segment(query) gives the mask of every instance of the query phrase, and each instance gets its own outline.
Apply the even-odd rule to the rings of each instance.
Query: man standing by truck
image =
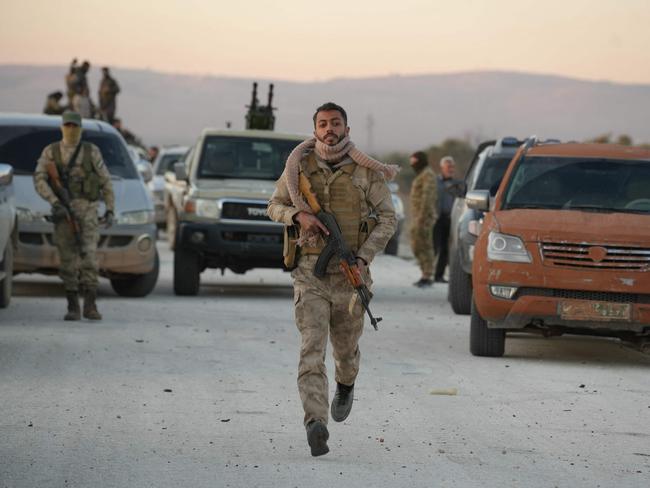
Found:
[[[429,164],[425,152],[419,151],[410,156],[410,164],[416,174],[411,186],[410,196],[411,214],[411,246],[421,271],[421,278],[413,284],[419,288],[430,287],[433,283],[433,268],[434,262],[433,239],[433,225],[436,219],[437,189],[436,176]]]
[[[62,141],[45,146],[34,173],[34,182],[37,193],[52,205],[52,220],[54,224],[54,241],[59,253],[60,261],[59,274],[64,284],[68,306],[64,320],[80,320],[79,292],[84,296],[83,317],[92,320],[102,320],[96,306],[96,292],[98,281],[98,267],[96,252],[99,237],[97,208],[100,196],[105,200],[106,212],[103,219],[108,227],[112,224],[114,212],[114,197],[110,175],[104,163],[99,148],[91,143],[81,141],[82,118],[77,112],[67,111],[62,116]]]
[[[452,156],[445,156],[440,161],[440,173],[437,177],[437,218],[433,227],[433,247],[436,258],[434,281],[438,283],[446,283],[444,275],[448,263],[449,247],[449,239],[451,223],[451,212],[459,180],[454,179],[455,171],[455,162]]]
[[[314,266],[325,246],[324,239],[329,234],[327,229],[306,203],[299,189],[299,172],[307,178],[322,208],[335,217],[345,241],[357,256],[356,261],[366,284],[370,286],[371,280],[368,268],[376,253],[380,252],[395,232],[396,220],[390,192],[385,180],[395,176],[397,169],[374,160],[356,149],[350,139],[346,112],[342,107],[330,102],[319,107],[313,117],[315,137],[302,143],[290,154],[284,171],[269,202],[268,213],[272,220],[296,227],[299,231],[297,264],[292,273],[294,288],[295,319],[302,338],[298,376],[298,386],[305,414],[304,421],[312,456],[319,456],[328,453],[328,380],[324,361],[328,334],[332,342],[337,386],[330,413],[337,423],[346,419],[352,407],[355,381],[359,370],[360,356],[358,342],[362,333],[364,309],[355,296],[355,291],[341,271],[337,259],[332,259],[323,278],[314,277]]]

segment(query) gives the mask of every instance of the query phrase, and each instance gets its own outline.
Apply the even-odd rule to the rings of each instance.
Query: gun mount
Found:
[[[245,118],[246,120],[246,130],[274,130],[275,121],[275,117],[273,113],[275,109],[272,105],[273,93],[274,85],[270,83],[268,97],[268,101],[266,106],[261,106],[257,97],[257,83],[253,82],[253,87],[251,103],[247,106],[248,110]]]

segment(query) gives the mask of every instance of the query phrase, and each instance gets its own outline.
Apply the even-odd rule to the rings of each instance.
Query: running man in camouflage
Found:
[[[332,259],[323,278],[316,278],[313,272],[315,264],[324,246],[323,238],[317,244],[305,243],[300,249],[297,266],[292,272],[294,287],[295,320],[302,339],[298,372],[298,387],[304,410],[304,422],[312,455],[316,456],[328,453],[328,379],[325,364],[325,355],[328,335],[332,343],[337,386],[330,412],[334,421],[340,422],[347,418],[352,406],[354,385],[359,371],[360,359],[359,340],[363,330],[364,312],[354,290],[341,271],[337,259]],[[358,155],[348,138],[347,115],[343,108],[333,103],[327,103],[317,109],[314,119],[315,141],[311,142],[311,148],[300,155],[300,172],[308,178],[322,208],[335,216],[345,240],[355,253],[365,282],[369,288],[372,283],[368,266],[378,252],[382,251],[396,229],[396,220],[390,192],[382,173],[363,166],[349,155]],[[312,214],[297,208],[288,186],[288,172],[290,157],[287,166],[269,202],[268,213],[272,220],[300,228],[301,235],[312,233],[326,234],[325,226]]]
[[[413,284],[418,287],[427,287],[433,284],[432,278],[434,261],[433,244],[433,224],[436,219],[436,210],[437,188],[436,177],[429,164],[425,153],[420,151],[410,156],[410,165],[417,174],[412,183],[410,195],[411,217],[412,221],[410,233],[412,250],[421,269],[421,278]]]
[[[64,320],[80,320],[79,292],[84,296],[83,317],[92,320],[102,320],[96,307],[96,293],[98,282],[98,266],[96,252],[99,236],[98,207],[100,196],[105,200],[106,212],[103,218],[107,227],[112,224],[114,212],[114,197],[110,175],[104,163],[99,148],[91,143],[81,141],[81,117],[77,112],[66,111],[62,117],[62,141],[48,145],[43,151],[38,161],[34,176],[35,188],[39,195],[52,205],[52,219],[54,223],[54,242],[59,252],[60,262],[59,275],[63,281],[69,308]],[[63,183],[63,191],[50,175],[60,178]],[[73,220],[78,223],[79,236],[75,236]]]

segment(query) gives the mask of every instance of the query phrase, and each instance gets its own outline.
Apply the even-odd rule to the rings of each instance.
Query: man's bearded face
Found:
[[[317,114],[314,132],[315,137],[321,142],[330,146],[334,146],[340,142],[343,138],[349,134],[349,127],[347,127],[341,113],[337,110],[330,110],[328,111],[322,111]]]

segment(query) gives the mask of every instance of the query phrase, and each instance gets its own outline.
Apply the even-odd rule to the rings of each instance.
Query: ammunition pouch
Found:
[[[359,239],[357,248],[360,249],[374,229],[377,224],[377,220],[373,217],[369,217],[368,220],[362,221],[360,226],[359,233]]]
[[[64,168],[61,153],[60,147],[57,142],[53,148],[53,154],[56,165],[60,175],[68,174],[68,190],[72,199],[82,198],[92,202],[99,200],[101,187],[100,178],[96,171],[92,161],[92,146],[88,143],[82,142],[83,153],[82,157],[81,166],[84,175],[71,175],[71,170],[74,165],[75,161],[71,161],[69,168]]]
[[[285,267],[289,270],[293,270],[297,265],[300,252],[297,243],[299,236],[299,232],[297,226],[284,226],[284,234],[283,257]]]
[[[98,201],[100,194],[100,183],[99,176],[94,172],[90,173],[87,173],[86,177],[83,182],[82,189],[82,193],[87,200],[92,201]]]

